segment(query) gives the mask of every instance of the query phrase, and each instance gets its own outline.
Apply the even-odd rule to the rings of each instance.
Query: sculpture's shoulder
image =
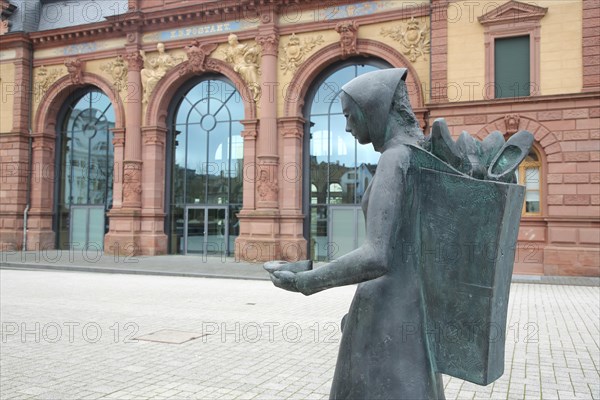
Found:
[[[386,170],[398,172],[408,170],[411,164],[411,159],[413,152],[409,146],[402,144],[390,148],[383,152],[378,163],[378,170]]]

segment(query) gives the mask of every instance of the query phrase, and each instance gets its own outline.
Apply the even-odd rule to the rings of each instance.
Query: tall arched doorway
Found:
[[[57,170],[55,176],[60,178],[55,182],[54,230],[57,234],[57,249],[82,249],[93,248],[99,250],[103,249],[104,235],[107,231],[107,223],[106,212],[112,207],[114,158],[113,153],[113,134],[111,129],[115,127],[115,114],[110,99],[96,87],[90,86],[76,92],[67,101],[59,115],[57,126],[56,165]]]
[[[309,251],[312,259],[321,261],[336,258],[358,247],[364,239],[365,233],[364,219],[360,207],[362,196],[374,174],[379,155],[370,145],[362,147],[345,129],[346,123],[342,110],[339,95],[343,85],[359,75],[379,69],[392,67],[387,62],[377,59],[361,59],[348,60],[334,65],[324,71],[313,84],[308,92],[304,115],[307,121],[304,139],[304,177],[304,191],[303,211],[306,216],[304,234],[308,241]]]
[[[167,144],[166,204],[167,210],[166,231],[169,237],[169,254],[231,254],[234,249],[234,242],[239,232],[239,225],[236,215],[242,207],[243,166],[243,141],[241,134],[243,126],[240,121],[244,118],[244,108],[241,96],[232,83],[223,76],[209,75],[190,80],[179,90],[170,106],[168,119],[169,133]]]

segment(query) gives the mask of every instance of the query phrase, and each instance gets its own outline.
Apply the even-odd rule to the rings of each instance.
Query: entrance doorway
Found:
[[[229,240],[227,240],[229,235],[228,228],[228,207],[222,207],[192,206],[187,206],[185,210],[182,250],[183,254],[216,255],[224,255],[229,254]]]

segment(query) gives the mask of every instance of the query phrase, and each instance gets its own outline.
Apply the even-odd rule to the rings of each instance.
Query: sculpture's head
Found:
[[[157,45],[157,49],[160,53],[164,53],[165,49],[165,45],[162,43],[158,43]]]
[[[396,136],[401,135],[417,140],[423,137],[417,119],[412,111],[405,82],[408,69],[396,68],[369,72],[354,79],[342,87],[341,99],[343,112],[347,119],[346,130],[352,133],[361,144],[372,143],[376,151],[380,151],[388,140]]]
[[[238,39],[237,35],[236,35],[232,33],[228,37],[228,43],[231,45],[237,45],[238,43]]]

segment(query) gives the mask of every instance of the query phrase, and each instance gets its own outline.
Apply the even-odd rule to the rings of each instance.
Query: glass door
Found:
[[[187,206],[184,221],[184,254],[221,255],[228,253],[228,208],[226,207]]]
[[[329,209],[329,235],[328,258],[331,260],[347,253],[359,247],[365,239],[365,221],[361,207],[351,206],[331,206]]]
[[[105,210],[104,206],[71,206],[70,211],[70,248],[74,250],[85,250],[92,248],[99,250],[103,250],[105,227]]]

